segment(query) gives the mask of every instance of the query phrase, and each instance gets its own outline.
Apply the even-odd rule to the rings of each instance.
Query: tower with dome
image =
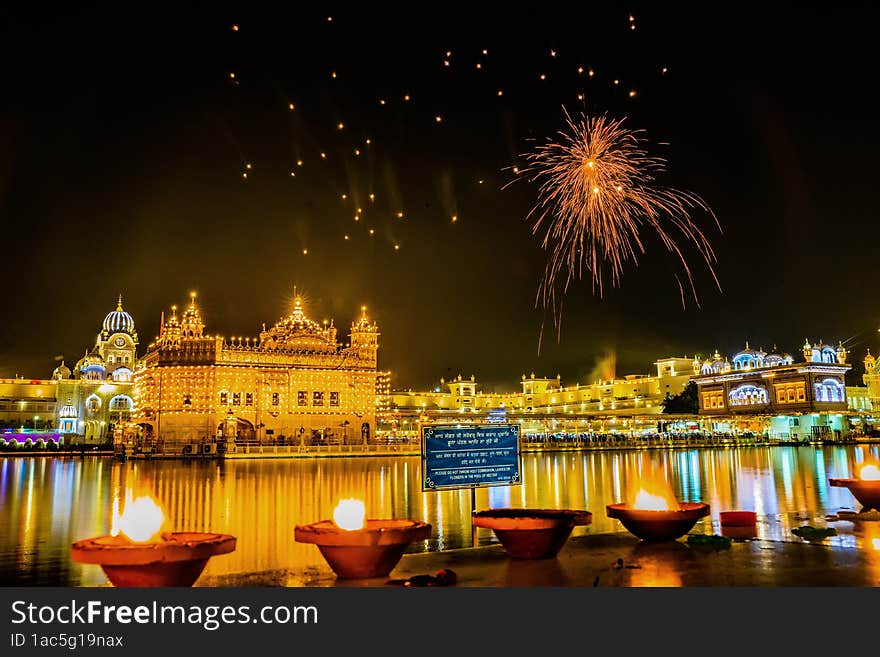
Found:
[[[115,308],[106,314],[93,346],[87,349],[71,368],[64,360],[53,371],[51,380],[56,389],[55,397],[57,408],[56,428],[67,443],[102,444],[111,442],[115,430],[130,421],[134,407],[133,392],[134,371],[137,361],[138,336],[133,318],[123,307],[122,295],[120,293]]]

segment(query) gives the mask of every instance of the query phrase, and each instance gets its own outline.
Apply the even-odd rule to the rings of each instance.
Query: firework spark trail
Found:
[[[646,228],[656,234],[667,249],[676,255],[684,270],[694,301],[698,303],[690,265],[676,237],[695,245],[718,285],[713,266],[716,258],[710,243],[691,217],[693,210],[703,210],[711,216],[720,230],[720,225],[711,208],[695,193],[656,185],[656,176],[665,170],[665,160],[647,153],[641,131],[634,131],[624,127],[624,119],[613,120],[605,116],[572,118],[565,109],[567,128],[525,156],[529,163],[522,171],[526,178],[539,185],[538,202],[527,216],[534,219],[533,234],[545,229],[542,246],[550,254],[536,298],[546,308],[552,308],[558,329],[561,310],[561,297],[573,282],[583,279],[586,271],[591,275],[594,293],[603,294],[609,268],[612,286],[617,286],[627,264],[637,264],[638,255],[646,252],[640,231]],[[681,280],[676,276],[684,306],[685,295]]]

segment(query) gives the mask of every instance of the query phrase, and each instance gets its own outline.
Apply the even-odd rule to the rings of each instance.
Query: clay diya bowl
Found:
[[[674,540],[686,534],[696,523],[699,519],[709,515],[710,511],[709,505],[704,503],[679,503],[678,509],[664,510],[650,510],[636,509],[625,503],[606,505],[608,517],[618,519],[628,531],[637,537],[648,542],[654,542]]]
[[[880,511],[880,480],[867,480],[856,478],[831,478],[829,481],[830,486],[848,488],[853,495],[863,506],[862,512],[868,511],[872,509]]]
[[[193,585],[212,556],[233,552],[236,547],[236,538],[230,535],[200,532],[162,532],[160,541],[145,543],[134,542],[122,536],[105,536],[81,540],[72,545],[71,554],[72,560],[79,563],[100,565],[110,582],[117,587],[184,587]]]
[[[568,539],[574,527],[592,524],[592,516],[591,512],[580,510],[533,509],[508,509],[486,510],[478,512],[472,516],[473,527],[491,528],[511,558],[524,559],[539,559],[555,557]]]
[[[367,519],[363,528],[354,530],[342,529],[329,519],[307,525],[295,527],[295,538],[297,542],[315,544],[337,577],[344,579],[361,579],[387,576],[397,564],[410,543],[428,539],[431,534],[432,525],[418,521],[385,519],[377,520]]]

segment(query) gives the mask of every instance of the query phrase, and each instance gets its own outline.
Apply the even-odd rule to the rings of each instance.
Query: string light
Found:
[[[436,123],[440,123],[442,121],[442,117],[438,115],[436,116],[435,117],[435,121]]]
[[[232,31],[239,31],[239,26],[237,25],[232,25]]]
[[[398,219],[402,219],[404,217],[404,213],[402,211],[398,211],[396,215]]]
[[[295,110],[295,106],[294,103],[289,103],[289,106],[288,106],[291,111]]]
[[[343,130],[344,128],[344,124],[341,122],[340,121],[337,125],[337,129],[339,130]]]

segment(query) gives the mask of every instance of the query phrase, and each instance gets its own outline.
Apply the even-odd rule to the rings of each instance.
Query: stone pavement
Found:
[[[699,587],[880,586],[880,545],[867,545],[861,548],[832,546],[827,540],[814,543],[759,540],[735,541],[726,549],[686,544],[685,540],[654,544],[643,543],[626,532],[571,537],[555,560],[511,560],[500,545],[436,552],[405,554],[389,577],[399,579],[434,573],[443,568],[455,570],[459,587],[681,587]],[[314,564],[302,569],[201,578],[197,586],[287,586],[292,587],[385,586],[388,578],[365,580],[337,580],[316,547]]]

